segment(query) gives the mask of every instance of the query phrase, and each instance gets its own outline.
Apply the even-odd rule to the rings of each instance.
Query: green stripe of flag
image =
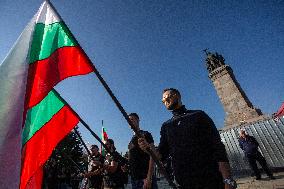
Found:
[[[62,22],[58,22],[47,25],[40,23],[36,24],[34,34],[34,38],[31,47],[30,57],[30,61],[28,62],[32,63],[38,60],[42,60],[49,57],[56,49],[66,46],[75,46],[77,45],[76,41],[65,24]]]
[[[29,109],[27,113],[26,120],[23,132],[22,141],[23,145],[44,125],[64,106],[64,104],[56,94],[52,91],[51,90],[48,94],[41,102],[31,109]]]

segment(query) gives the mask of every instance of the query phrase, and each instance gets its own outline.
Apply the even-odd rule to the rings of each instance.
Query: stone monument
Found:
[[[209,73],[209,77],[211,80],[216,90],[224,109],[226,116],[225,118],[224,129],[229,128],[243,124],[256,121],[262,119],[263,119],[263,115],[260,109],[255,108],[250,101],[234,76],[233,71],[229,65],[225,64],[225,60],[222,55],[217,53],[213,54],[205,49],[204,51],[206,54],[206,66]]]

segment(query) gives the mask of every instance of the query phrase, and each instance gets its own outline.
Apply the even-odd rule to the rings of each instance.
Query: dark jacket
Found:
[[[195,186],[200,184],[209,185],[214,183],[222,182],[222,178],[219,171],[218,162],[228,162],[225,148],[220,138],[219,133],[214,124],[207,114],[199,110],[187,110],[183,105],[180,109],[173,111],[173,117],[162,125],[160,142],[159,147],[159,151],[162,155],[162,159],[166,159],[170,155],[172,158],[172,164],[175,178],[180,185],[188,187],[189,186]]]
[[[251,136],[247,135],[246,138],[241,138],[240,136],[239,140],[239,144],[240,148],[244,151],[245,155],[248,156],[257,154],[258,150],[258,147],[259,145],[255,138]]]

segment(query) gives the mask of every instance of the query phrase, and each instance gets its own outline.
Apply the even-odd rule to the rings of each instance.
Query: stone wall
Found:
[[[225,124],[224,122],[225,127],[231,127],[246,122],[255,121],[261,119],[263,119],[262,114],[260,110],[253,107],[252,103],[251,103],[235,78],[232,70],[229,65],[224,65],[215,69],[209,73],[209,77],[212,81],[215,88],[222,104],[226,115],[225,120]]]

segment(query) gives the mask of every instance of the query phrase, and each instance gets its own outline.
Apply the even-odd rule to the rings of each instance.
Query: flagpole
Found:
[[[107,84],[98,71],[92,63],[92,65],[95,71],[94,72],[100,81],[101,83],[107,91],[110,96],[126,120],[130,126],[131,128],[139,138],[145,138],[133,124],[130,120],[127,113],[126,112],[118,100],[114,95],[113,93]],[[157,153],[155,149],[148,148],[146,149],[149,154],[157,165],[161,172],[165,177],[169,184],[173,189],[177,189],[177,187],[167,172],[165,167],[156,155]],[[87,57],[88,57],[84,51],[85,50],[82,50]]]
[[[104,140],[103,135],[103,121],[102,119],[102,123],[101,134],[101,139]],[[103,149],[102,144],[101,146],[101,153],[102,155]],[[104,142],[104,141],[103,140],[103,142]]]
[[[96,70],[94,64],[93,67],[95,70],[94,72],[104,87],[105,88],[112,99],[130,126],[131,128],[139,138],[145,138],[133,124],[130,120],[127,113],[126,112],[118,100],[114,95],[113,93],[105,81],[100,74],[97,69]],[[157,153],[155,149],[148,148],[146,149],[154,161],[157,165],[161,172],[165,177],[169,184],[172,188],[177,189],[177,187],[167,172],[165,167],[156,155]],[[84,50],[83,51],[85,54]]]
[[[117,107],[120,111],[136,135],[140,138],[145,138],[133,124],[129,118],[128,115],[120,103],[111,90],[107,84],[93,64],[92,65],[95,71],[94,72],[112,99]],[[161,172],[165,177],[169,184],[173,189],[177,189],[177,187],[167,172],[165,167],[156,155],[157,153],[155,149],[148,148],[146,149],[149,154],[157,165]],[[88,57],[84,51],[83,48],[82,50],[87,57]]]
[[[79,139],[82,143],[89,156],[92,157],[91,153],[86,144],[83,140],[81,136],[76,127],[74,129],[75,134],[77,135]]]
[[[114,95],[113,93],[107,84],[98,71],[92,63],[92,65],[95,71],[94,72],[112,99],[130,126],[131,128],[134,132],[139,138],[145,138],[133,124],[130,120],[127,113],[126,112],[118,100]],[[173,189],[177,189],[177,187],[167,172],[165,167],[156,155],[157,153],[155,149],[148,148],[146,149],[149,154],[157,165],[161,172],[165,177],[169,184]],[[84,51],[85,50],[82,50],[85,54],[88,57]]]
[[[61,152],[65,155],[63,156],[67,156],[67,157],[75,166],[80,172],[81,173],[85,173],[85,171],[72,159],[68,154],[63,151]]]
[[[85,121],[84,123],[84,119],[83,121],[79,116],[70,106],[71,105],[68,105],[72,110],[75,114],[76,113],[79,118],[80,121],[87,130],[91,133],[93,137],[95,137],[100,144],[105,148],[108,153],[112,153],[111,152],[109,149],[100,138],[89,126]]]
[[[110,151],[110,150],[100,138],[90,127],[73,109],[65,99],[63,99],[59,93],[54,89],[53,90],[55,94],[56,94],[58,98],[63,101],[65,105],[69,107],[72,112],[79,118],[79,120],[87,130],[91,133],[93,137],[95,137],[100,144],[105,148],[108,153],[112,154],[114,153]],[[86,144],[83,140],[80,134],[77,129],[78,128],[74,128],[74,130],[76,134],[79,138],[86,150],[89,155],[91,155],[91,153],[88,148]]]
[[[111,151],[100,138],[90,127],[73,109],[72,108],[61,96],[54,88],[53,90],[54,92],[57,96],[59,98],[63,101],[65,105],[69,107],[69,108],[79,119],[79,120],[83,125],[92,135],[92,136],[96,138],[98,142],[102,145],[109,154],[113,156],[115,160],[119,162],[124,161],[116,155],[115,156],[115,151]],[[77,129],[78,128],[74,128],[75,133],[76,133],[86,150],[88,154],[91,158],[93,160],[94,160],[92,155],[87,146],[83,140],[80,134]]]
[[[143,138],[144,137],[139,131],[133,124],[130,120],[127,113],[126,112],[118,100],[115,96],[110,88],[92,62],[81,46],[79,44],[74,35],[73,38],[78,45],[82,50],[82,52],[88,59],[94,71],[93,71],[112,99],[117,107],[120,111],[130,126],[131,128],[139,138]],[[164,175],[170,186],[174,188],[175,189],[177,189],[177,187],[167,172],[164,166],[156,155],[157,153],[155,149],[147,148],[147,151],[155,162],[163,175]],[[82,124],[86,127],[99,142],[105,147],[104,143],[100,140],[100,139],[90,128],[82,119]],[[50,1],[46,2],[50,5],[60,18],[61,18],[57,11]],[[67,26],[65,22],[61,19],[63,23]]]

